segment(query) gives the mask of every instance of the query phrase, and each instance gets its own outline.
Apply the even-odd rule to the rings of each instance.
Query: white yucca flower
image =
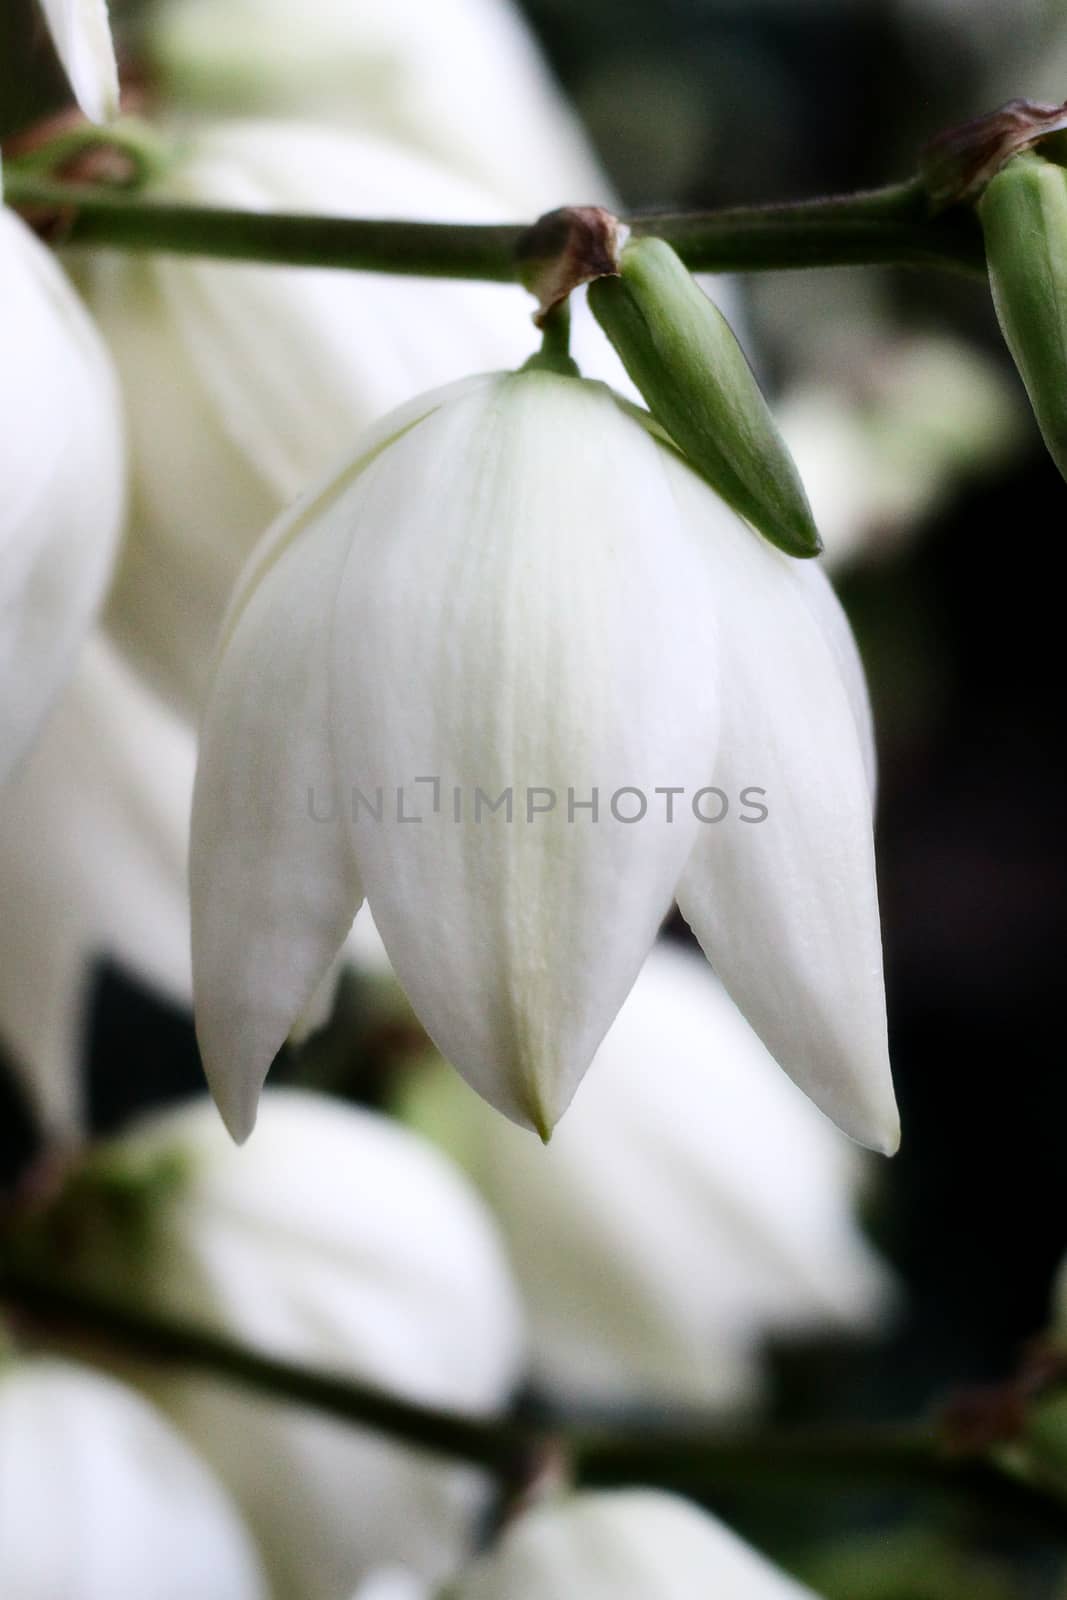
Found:
[[[195,758],[194,736],[136,677],[103,635],[87,642],[71,680],[32,751],[6,787],[0,807],[0,1034],[44,1126],[54,1135],[74,1135],[85,1126],[82,1066],[97,963],[109,959],[173,1002],[187,1002],[190,995],[186,845]]]
[[[186,711],[199,709],[212,650],[234,580],[253,545],[272,518],[344,451],[361,428],[413,394],[481,367],[518,364],[534,346],[528,298],[518,285],[430,281],[376,274],[154,257],[94,257],[84,277],[87,299],[112,348],[127,403],[132,464],[131,527],[111,609],[112,626],[135,660]],[[371,138],[291,124],[235,123],[198,132],[153,194],[161,198],[254,209],[474,221],[501,220],[500,202],[427,159]]]
[[[373,134],[396,140],[494,189],[516,220],[565,204],[611,204],[609,188],[574,117],[549,74],[532,36],[511,0],[306,0],[297,10],[289,0],[168,0],[152,17],[147,42],[171,102],[211,114],[229,111],[328,117]]]
[[[860,667],[848,626],[821,572],[777,553],[736,518],[647,421],[600,384],[531,371],[471,379],[410,403],[365,436],[345,468],[317,485],[270,533],[248,566],[232,611],[203,729],[191,842],[194,990],[204,1063],[227,1124],[239,1139],[250,1131],[263,1075],[335,957],[365,894],[401,983],[438,1048],[494,1106],[546,1134],[563,1111],[636,977],[674,895],[726,986],[781,1065],[851,1135],[884,1150],[896,1146],[897,1120],[889,1071],[872,834],[870,721]],[[765,798],[765,820],[744,801],[758,789]]]
[[[119,107],[119,80],[110,26],[107,0],[41,0],[42,8],[57,51],[81,110],[93,121],[102,122],[118,114]]]
[[[474,1415],[502,1409],[519,1375],[523,1345],[517,1297],[492,1217],[469,1183],[430,1146],[385,1118],[306,1093],[278,1091],[265,1096],[259,1138],[246,1152],[234,1149],[207,1099],[150,1117],[98,1150],[70,1193],[71,1273],[162,1312],[228,1335],[249,1346],[316,1368],[369,1381],[391,1393]],[[260,1545],[276,1592],[309,1600],[337,1600],[374,1569],[400,1561],[434,1581],[465,1560],[489,1489],[484,1477],[320,1414],[197,1377],[146,1372],[144,1381],[234,1493]],[[138,1178],[144,1181],[144,1219],[133,1235],[124,1223]],[[120,1195],[113,1228],[107,1200],[112,1183]]]
[[[123,512],[124,457],[118,391],[104,346],[53,257],[17,216],[0,206],[0,376],[4,399],[4,424],[0,434],[0,478],[5,485],[0,510],[0,786],[4,783],[31,742],[70,672],[80,644],[100,604],[109,578]]]
[[[6,1600],[195,1600],[267,1600],[268,1591],[257,1554],[226,1491],[171,1424],[134,1391],[91,1369],[60,1360],[0,1356],[0,1591]]]
[[[448,1600],[699,1600],[720,1596],[732,1600],[815,1600],[812,1592],[784,1574],[709,1514],[675,1496],[647,1489],[610,1493],[581,1493],[558,1504],[548,1504],[523,1515],[511,1526],[496,1549],[473,1566],[449,1592]]]
[[[861,1154],[786,1080],[699,956],[664,943],[655,947],[548,1149],[497,1115],[447,1070],[428,1069],[405,1096],[407,1114],[432,1137],[438,1129],[480,1185],[503,1228],[530,1320],[533,1370],[541,1385],[565,1398],[636,1399],[733,1408],[759,1393],[761,1345],[770,1334],[869,1327],[889,1300],[889,1278],[860,1234],[851,1212],[862,1175]]]

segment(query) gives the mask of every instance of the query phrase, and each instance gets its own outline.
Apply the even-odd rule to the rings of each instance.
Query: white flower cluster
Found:
[[[761,542],[638,407],[618,361],[579,305],[574,348],[585,376],[521,366],[534,341],[520,288],[94,250],[68,275],[13,210],[0,210],[0,366],[8,398],[0,438],[0,1038],[52,1143],[85,1137],[84,1044],[96,963],[110,959],[172,1001],[194,1005],[205,1068],[218,1105],[239,1151],[206,1098],[156,1114],[72,1159],[36,1218],[35,1249],[71,1282],[279,1358],[470,1418],[501,1415],[526,1384],[551,1404],[689,1405],[733,1417],[760,1402],[768,1341],[811,1328],[865,1330],[884,1314],[893,1289],[854,1220],[866,1159],[838,1130],[882,1152],[896,1147],[872,844],[873,743],[863,675],[847,622],[821,571]],[[0,1594],[13,1600],[405,1600],[798,1598],[806,1592],[692,1504],[650,1491],[560,1496],[523,1513],[488,1550],[494,1487],[484,1474],[272,1397],[63,1340],[15,1317],[0,1353]],[[253,210],[494,223],[612,195],[524,27],[504,1],[160,0],[143,37],[174,155],[149,182],[149,199]],[[286,1039],[328,1014],[338,963],[371,966],[440,1050],[378,1113],[262,1082]],[[533,828],[494,808],[475,828],[442,807],[360,821],[313,798],[418,782],[444,794],[683,795],[641,818],[546,807]],[[55,44],[86,117],[115,115],[119,86],[104,0],[43,0]],[[690,795],[762,794],[758,827],[709,828]],[[709,959],[656,940],[675,901]]]

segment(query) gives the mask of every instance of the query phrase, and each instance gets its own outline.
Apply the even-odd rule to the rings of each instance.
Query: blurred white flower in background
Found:
[[[610,189],[577,121],[553,80],[517,7],[498,0],[308,0],[296,9],[289,0],[168,0],[152,14],[147,39],[166,99],[202,115],[232,112],[334,118],[366,132],[400,142],[494,190],[507,207],[506,220],[531,220],[541,212],[563,204],[611,204]]]
[[[191,842],[194,991],[204,1069],[235,1136],[251,1131],[259,1085],[342,945],[365,893],[402,986],[437,1046],[493,1105],[545,1133],[558,1120],[640,969],[675,895],[722,979],[787,1072],[856,1139],[891,1150],[898,1133],[888,1062],[872,834],[870,715],[853,639],[821,571],[776,552],[737,518],[670,448],[603,385],[536,371],[471,379],[414,400],[366,433],[343,470],[324,480],[276,524],[248,565],[232,610],[201,740]],[[407,784],[410,816],[419,774],[436,774],[444,802],[417,806],[421,825],[405,826],[391,786]],[[713,779],[733,796],[734,814],[719,826],[693,803]],[[758,827],[737,815],[750,784],[768,801]],[[519,810],[476,814],[476,790],[495,803],[510,789]],[[350,797],[382,786],[383,805],[370,817]],[[569,812],[569,796],[588,805],[597,790],[601,814]],[[664,795],[683,796],[669,816]]]
[[[173,1426],[137,1393],[92,1369],[61,1360],[0,1353],[0,1591],[6,1600],[261,1600],[269,1594],[254,1547],[226,1491]]]
[[[578,1600],[709,1600],[710,1595],[736,1600],[815,1600],[813,1592],[794,1581],[709,1514],[677,1496],[646,1488],[612,1492],[582,1492],[538,1505],[509,1524],[496,1546],[450,1585],[446,1595],[434,1595],[414,1577],[398,1569],[380,1572],[359,1588],[351,1600]]]
[[[0,206],[0,369],[7,403],[0,438],[0,479],[4,485],[0,511],[0,818],[4,809],[3,785],[30,744],[71,671],[79,647],[101,603],[110,576],[123,513],[124,460],[120,403],[112,367],[100,338],[52,255],[17,216]]]
[[[761,1387],[760,1346],[770,1334],[871,1327],[890,1301],[889,1276],[862,1238],[852,1214],[865,1167],[861,1156],[783,1075],[699,956],[664,943],[654,949],[548,1149],[494,1113],[453,1074],[440,1067],[423,1067],[403,1089],[403,1112],[412,1125],[442,1142],[473,1175],[500,1221],[527,1308],[534,1376],[556,1399],[680,1403],[730,1408],[753,1401]]]
[[[449,1592],[449,1600],[628,1600],[707,1600],[714,1595],[734,1600],[814,1600],[812,1592],[783,1573],[709,1514],[679,1497],[650,1490],[636,1489],[611,1493],[580,1493],[557,1504],[548,1503],[519,1517],[506,1531],[498,1547],[472,1566]]]
[[[274,515],[353,442],[366,424],[419,390],[481,370],[519,365],[537,346],[529,298],[519,286],[399,278],[387,275],[181,259],[100,255],[88,263],[82,286],[116,359],[128,408],[132,465],[131,527],[110,613],[113,628],[137,661],[186,711],[198,708],[223,611],[243,560]],[[500,203],[446,169],[377,139],[293,124],[235,123],[200,131],[155,192],[161,197],[262,210],[294,210],[447,220],[499,220]]]
[[[848,341],[825,379],[801,381],[786,390],[776,407],[776,421],[799,469],[824,541],[826,562],[834,568],[889,553],[961,487],[1001,468],[1025,439],[1024,413],[1010,376],[1002,366],[972,346],[947,336],[884,337]]]
[[[357,1590],[353,1600],[431,1600],[429,1591],[424,1583],[413,1575],[399,1568],[389,1568],[375,1573]]]
[[[117,115],[119,108],[119,80],[110,27],[107,0],[40,0],[58,54],[82,111],[92,120],[101,122]]]
[[[518,1299],[491,1215],[471,1186],[436,1150],[389,1120],[308,1094],[280,1091],[265,1096],[258,1138],[246,1151],[234,1149],[208,1100],[158,1114],[96,1150],[68,1193],[69,1275],[264,1350],[317,1368],[367,1380],[396,1395],[477,1415],[505,1407],[524,1354]],[[488,1502],[488,1482],[472,1469],[451,1465],[342,1422],[218,1382],[157,1372],[143,1374],[146,1384],[235,1494],[258,1541],[277,1591],[307,1600],[336,1600],[377,1567],[400,1561],[433,1581],[447,1574],[468,1554],[478,1511]],[[129,1195],[141,1178],[145,1203],[136,1228],[128,1229]],[[107,1203],[111,1185],[119,1197],[112,1216]]]
[[[95,965],[109,958],[174,1001],[187,1001],[191,988],[186,877],[187,831],[196,746],[192,734],[139,680],[102,635],[87,642],[70,683],[32,752],[10,783],[0,803],[0,1034],[46,1131],[60,1137],[76,1134],[84,1124],[82,1073]]]

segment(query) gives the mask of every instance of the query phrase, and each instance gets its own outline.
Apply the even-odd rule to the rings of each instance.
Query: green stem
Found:
[[[145,199],[105,189],[62,184],[11,168],[5,179],[7,203],[24,209],[60,213],[66,242],[144,251],[436,277],[512,281],[517,275],[516,256],[527,225],[430,223],[239,211]],[[915,181],[865,193],[778,206],[733,209],[702,214],[638,214],[627,219],[634,232],[666,238],[694,271],[767,270],[867,264],[917,265],[972,272],[983,271],[984,255],[979,225],[971,213],[962,209],[930,217],[923,187]]]
[[[542,343],[540,349],[524,363],[524,370],[541,370],[567,376],[579,376],[579,368],[570,355],[570,326],[571,322],[569,301],[565,299],[550,309],[542,321]]]
[[[609,1431],[571,1439],[575,1475],[583,1484],[605,1486],[646,1483],[692,1495],[717,1496],[753,1488],[824,1494],[829,1487],[841,1491],[948,1494],[1067,1542],[1067,1486],[1012,1471],[993,1455],[964,1457],[948,1452],[936,1428],[926,1423],[856,1427],[774,1428],[714,1435],[704,1430],[664,1430],[637,1437]]]
[[[10,1263],[0,1269],[0,1299],[18,1317],[40,1323],[43,1330],[97,1341],[127,1358],[212,1374],[269,1397],[316,1409],[338,1419],[374,1429],[425,1450],[483,1468],[517,1490],[535,1480],[544,1463],[561,1457],[570,1464],[574,1481],[588,1487],[644,1483],[699,1495],[727,1494],[742,1489],[824,1490],[828,1487],[962,1494],[978,1505],[1033,1523],[1067,1541],[1067,1485],[1024,1479],[993,1456],[965,1459],[947,1454],[935,1428],[925,1425],[787,1430],[722,1431],[703,1423],[648,1429],[623,1425],[588,1428],[566,1421],[533,1427],[508,1418],[478,1419],[399,1398],[355,1379],[324,1373],[252,1350],[231,1339],[136,1308],[98,1291],[71,1286]]]
[[[50,1330],[97,1339],[126,1358],[213,1374],[265,1395],[313,1408],[353,1424],[360,1424],[447,1457],[487,1469],[505,1479],[525,1476],[538,1454],[539,1437],[510,1421],[482,1420],[404,1400],[353,1378],[331,1375],[255,1351],[228,1338],[133,1306],[93,1289],[72,1286],[14,1267],[0,1269],[0,1299],[17,1315],[31,1318]]]

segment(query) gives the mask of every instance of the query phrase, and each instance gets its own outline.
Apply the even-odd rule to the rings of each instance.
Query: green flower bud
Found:
[[[985,238],[992,296],[1002,331],[1025,386],[1044,441],[1061,474],[1067,479],[1067,170],[1033,154],[1013,158],[987,186],[977,207]]]
[[[590,305],[654,416],[711,487],[773,544],[792,556],[817,556],[822,546],[799,475],[745,357],[729,325],[668,244],[654,237],[632,239],[622,251],[619,276],[600,278],[589,288]]]

